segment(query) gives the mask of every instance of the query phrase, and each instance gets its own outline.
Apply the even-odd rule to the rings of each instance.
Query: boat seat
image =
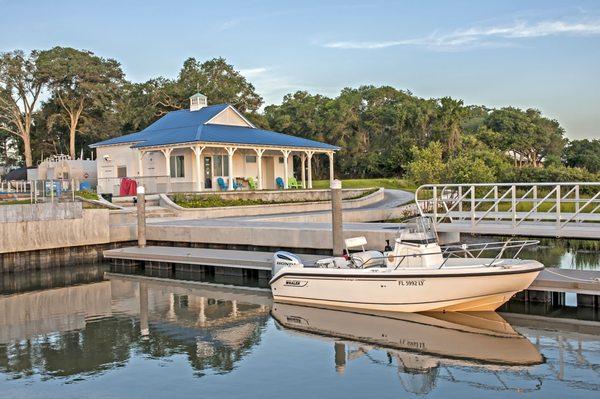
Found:
[[[383,253],[375,250],[370,250],[368,251],[357,252],[351,254],[351,259],[354,264],[356,268],[363,268],[384,265],[385,261]]]
[[[331,268],[350,268],[349,264],[350,262],[343,257],[332,257],[323,259],[317,261],[316,264],[318,267]]]

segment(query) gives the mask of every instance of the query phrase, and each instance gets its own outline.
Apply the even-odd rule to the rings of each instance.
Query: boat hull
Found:
[[[275,301],[296,304],[309,304],[326,307],[402,312],[451,311],[493,311],[507,301],[516,293],[528,287],[538,275],[543,266],[537,262],[532,261],[527,263],[507,269],[503,268],[485,268],[469,270],[451,271],[442,270],[399,272],[338,271],[334,272],[324,269],[300,269],[283,271],[274,277],[270,283]]]

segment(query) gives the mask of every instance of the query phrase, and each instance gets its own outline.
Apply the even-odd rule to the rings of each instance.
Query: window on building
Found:
[[[257,156],[253,155],[246,155],[245,158],[245,162],[248,163],[256,163],[257,161]]]
[[[184,157],[183,155],[180,155],[176,156],[171,156],[170,159],[170,176],[173,178],[182,178],[185,176],[184,163]]]
[[[217,176],[228,176],[229,174],[228,161],[228,156],[226,155],[215,155],[213,158],[213,163],[214,175]]]
[[[117,169],[117,177],[120,178],[127,177],[127,167],[125,166],[118,166]]]

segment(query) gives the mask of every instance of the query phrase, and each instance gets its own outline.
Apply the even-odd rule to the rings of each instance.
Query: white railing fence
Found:
[[[76,179],[55,179],[53,180],[36,180],[4,181],[0,180],[0,201],[11,201],[15,200],[24,201],[29,200],[30,203],[45,202],[52,202],[59,200],[63,201],[68,200],[75,201],[76,192],[88,186],[90,184],[82,185],[83,181]]]
[[[513,228],[529,222],[551,222],[560,229],[572,224],[600,222],[600,182],[575,182],[573,183],[511,183],[489,184],[449,184],[423,185],[416,190],[415,197],[416,203],[421,216],[431,217],[435,224],[459,222],[475,225],[490,221],[510,223]]]

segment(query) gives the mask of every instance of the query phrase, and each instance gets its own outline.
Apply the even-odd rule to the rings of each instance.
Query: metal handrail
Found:
[[[491,220],[497,222],[505,221],[516,228],[527,222],[549,221],[555,223],[558,231],[570,225],[586,222],[600,223],[600,182],[571,182],[561,183],[545,182],[543,183],[500,183],[448,184],[431,184],[420,186],[415,193],[415,202],[420,215],[432,217],[434,226],[443,223],[464,222],[470,219],[471,225],[476,226],[485,221]],[[507,210],[499,210],[499,205],[507,205]],[[482,192],[477,196],[475,191],[482,187]],[[518,210],[519,204],[526,204],[525,208]],[[467,210],[463,211],[463,203],[467,206]]]

